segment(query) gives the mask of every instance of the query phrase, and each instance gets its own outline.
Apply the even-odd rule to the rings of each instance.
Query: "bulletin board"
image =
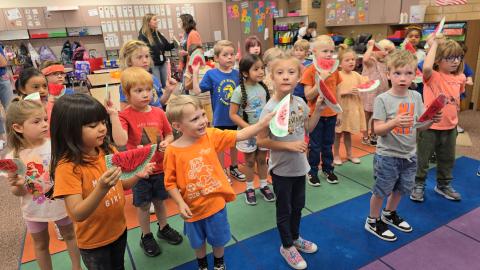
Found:
[[[253,35],[257,36],[262,42],[262,48],[268,48],[273,46],[273,35],[272,31],[273,27],[273,16],[278,17],[278,12],[277,1],[227,1],[226,9],[228,22],[229,40],[234,42],[235,46],[240,48],[243,54],[244,48],[244,42],[246,38]]]
[[[326,26],[349,25],[368,24],[368,16],[369,0],[346,0],[342,1],[328,0],[326,2]]]

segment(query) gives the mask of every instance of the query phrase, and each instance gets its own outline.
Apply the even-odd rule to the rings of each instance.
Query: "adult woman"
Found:
[[[182,28],[185,32],[183,36],[182,40],[180,43],[182,49],[179,54],[183,57],[182,61],[183,65],[181,65],[181,68],[184,68],[186,66],[188,51],[191,45],[193,44],[202,45],[202,41],[200,35],[196,29],[196,23],[193,18],[192,15],[188,14],[182,14],[181,13],[180,18],[182,22]]]
[[[317,23],[315,22],[310,22],[308,25],[300,28],[298,34],[298,39],[305,39],[308,41],[309,41],[317,36],[316,30],[317,28]]]
[[[2,45],[0,43],[0,100],[3,107],[6,112],[7,107],[12,99],[13,95],[11,84],[7,71],[7,66],[8,62],[5,56]],[[3,148],[5,143],[5,130],[3,120],[0,115],[0,152]]]
[[[174,44],[168,41],[158,30],[158,19],[156,15],[151,13],[147,13],[143,18],[143,22],[142,26],[140,30],[138,39],[145,42],[149,46],[150,50],[151,57],[153,61],[154,65],[152,68],[152,72],[161,82],[162,86],[166,86],[167,74],[167,65],[165,65],[166,58],[165,55],[165,51],[169,51],[174,48]]]

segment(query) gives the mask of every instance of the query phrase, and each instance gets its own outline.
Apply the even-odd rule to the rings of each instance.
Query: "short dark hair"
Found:
[[[195,30],[196,30],[196,23],[191,14],[182,14],[181,13],[180,18],[182,22],[182,27],[188,35],[189,32],[190,34],[190,31]]]
[[[15,89],[17,94],[21,96],[25,96],[27,95],[23,94],[23,90],[26,86],[27,82],[33,77],[40,76],[44,76],[39,70],[33,67],[28,67],[30,68],[26,68],[21,71],[18,78],[15,82]]]
[[[308,28],[318,29],[317,28],[317,24],[314,20],[313,22],[310,22],[307,27]]]

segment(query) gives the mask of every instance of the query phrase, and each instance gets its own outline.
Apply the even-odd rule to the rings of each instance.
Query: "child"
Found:
[[[406,26],[406,31],[405,38],[406,36],[406,41],[410,42],[416,49],[416,54],[417,60],[418,62],[423,61],[426,55],[425,51],[421,48],[420,49],[419,44],[422,39],[422,29],[420,26],[416,25],[412,25],[407,27]]]
[[[247,54],[241,60],[239,64],[240,80],[240,84],[234,91],[232,96],[229,115],[232,121],[238,125],[239,129],[245,128],[258,122],[261,111],[270,97],[266,86],[262,81],[264,74],[263,62],[259,56],[251,54]],[[255,165],[256,163],[260,182],[260,191],[266,201],[271,202],[275,200],[275,196],[268,186],[267,177],[267,168],[266,159],[267,149],[257,147],[255,137],[248,140],[238,142],[236,148],[244,154],[246,163],[245,171],[246,175],[246,183],[245,202],[250,205],[257,205],[254,186],[253,182]]]
[[[302,64],[302,74],[306,67],[310,66],[312,63],[312,61],[305,58],[309,55],[310,44],[307,40],[303,39],[298,39],[295,43],[293,48],[292,55],[298,59]],[[300,83],[298,83],[294,91],[294,95],[301,97],[306,103],[307,101],[304,92],[304,85]]]
[[[338,85],[337,96],[338,101],[344,112],[336,116],[340,119],[340,124],[335,129],[336,134],[334,146],[334,165],[342,165],[342,161],[339,152],[341,138],[343,137],[348,160],[355,164],[360,164],[360,159],[352,155],[352,147],[351,134],[357,133],[366,129],[365,116],[361,99],[360,99],[357,87],[360,84],[368,81],[368,79],[354,71],[357,57],[354,51],[346,46],[348,45],[341,44],[339,48],[338,57],[341,69],[339,73],[342,79],[342,83]]]
[[[157,107],[150,106],[153,83],[152,76],[144,69],[137,67],[130,67],[123,71],[121,77],[121,82],[124,93],[129,102],[129,106],[119,113],[120,122],[123,130],[113,129],[112,135],[116,144],[120,146],[126,146],[127,149],[136,149],[137,147],[158,143],[163,150],[167,145],[173,141],[172,130],[163,110]],[[157,237],[166,240],[169,244],[178,245],[183,241],[182,236],[168,225],[164,201],[169,197],[164,185],[163,160],[163,155],[157,151],[152,160],[156,165],[151,175],[146,179],[140,179],[133,187],[133,203],[137,210],[137,216],[142,233],[141,237],[140,244],[146,255],[152,257],[160,254],[161,250],[150,229],[149,207],[153,203],[159,226],[157,233]]]
[[[48,83],[49,89],[48,102],[46,107],[48,119],[50,119],[51,112],[54,104],[55,100],[65,94],[73,94],[75,90],[68,88],[68,89],[64,87],[65,79],[65,69],[62,63],[57,61],[46,61],[42,64],[42,68],[41,70],[42,74],[46,77]]]
[[[308,41],[310,41],[318,36],[316,31],[317,27],[317,23],[314,21],[312,22],[311,22],[306,26],[301,27],[298,32],[298,39],[304,39]]]
[[[143,41],[135,40],[130,40],[123,45],[120,51],[120,65],[123,70],[129,67],[140,67],[148,71],[151,67],[152,63],[149,47]],[[172,93],[176,88],[176,81],[172,78],[167,78],[165,86],[162,86],[160,82],[156,76],[152,75],[154,91],[152,91],[152,97],[149,105],[162,108],[166,104]],[[128,103],[121,85],[119,89],[120,95],[121,108],[124,109],[128,104]]]
[[[412,227],[398,215],[396,211],[402,195],[410,194],[414,184],[414,177],[417,166],[416,145],[415,146],[417,130],[427,129],[432,122],[420,128],[416,126],[416,120],[420,117],[424,110],[420,93],[408,89],[416,73],[416,57],[408,51],[398,50],[390,55],[387,60],[388,76],[392,84],[391,89],[375,98],[373,117],[375,133],[380,135],[374,158],[374,176],[375,180],[370,201],[370,211],[365,224],[365,229],[381,239],[387,241],[394,241],[398,238],[388,228],[388,224],[403,232],[412,232]],[[381,211],[383,201],[386,196],[388,197],[385,209]],[[441,117],[438,113],[434,118],[434,122],[438,122]]]
[[[6,121],[8,144],[13,152],[7,155],[7,158],[19,158],[27,167],[25,175],[7,174],[12,193],[21,198],[21,205],[23,217],[27,226],[27,231],[32,235],[37,262],[41,270],[53,269],[49,249],[49,241],[48,222],[53,221],[58,225],[61,235],[65,241],[72,263],[72,269],[81,269],[79,252],[76,242],[72,221],[68,218],[64,203],[60,200],[52,200],[44,195],[52,188],[53,183],[50,179],[49,168],[51,151],[50,141],[47,137],[48,133],[48,123],[46,119],[46,113],[41,103],[31,100],[20,100],[16,98],[7,109]]]
[[[261,42],[257,36],[249,36],[245,41],[245,52],[247,52],[247,54],[254,54],[260,56],[262,55],[262,46]]]
[[[181,217],[185,220],[184,231],[190,241],[190,245],[194,249],[200,270],[208,270],[208,265],[206,255],[206,241],[213,247],[214,263],[214,269],[226,269],[224,261],[224,247],[230,239],[230,230],[227,218],[226,203],[235,200],[235,194],[228,182],[216,153],[230,147],[234,147],[236,141],[243,141],[252,137],[263,128],[267,126],[273,114],[268,115],[257,123],[237,131],[207,128],[207,119],[198,99],[188,95],[181,95],[170,100],[167,109],[167,116],[172,124],[173,128],[181,132],[182,136],[167,147],[164,158],[165,178],[165,186],[170,195],[177,204]]]
[[[332,147],[334,143],[335,135],[335,127],[337,123],[337,117],[335,112],[329,108],[325,108],[321,113],[321,117],[316,126],[309,135],[308,160],[310,166],[310,170],[308,174],[308,183],[313,186],[320,186],[320,180],[318,176],[318,167],[320,163],[320,154],[322,161],[322,172],[328,183],[334,184],[338,183],[338,178],[334,173]],[[300,82],[304,85],[305,94],[311,112],[315,111],[314,110],[319,91],[319,86],[315,82],[315,76],[317,72],[314,65],[310,65],[304,72]],[[320,59],[332,59],[335,47],[332,38],[326,35],[320,35],[313,43],[313,51],[315,58],[314,62]],[[320,75],[334,96],[335,95],[337,86],[342,80],[337,70],[330,74],[326,72]]]
[[[266,50],[263,56],[263,60],[265,67],[265,74],[264,81],[263,81],[267,87],[269,91],[270,96],[272,96],[274,92],[273,81],[272,83],[270,68],[270,63],[279,56],[283,54],[284,53],[282,49],[275,47],[274,48],[270,48]]]
[[[229,115],[230,99],[234,90],[238,84],[239,78],[239,72],[233,68],[235,60],[235,56],[233,43],[227,40],[222,40],[215,43],[214,50],[215,59],[218,63],[218,67],[207,71],[200,84],[197,76],[193,76],[193,92],[196,94],[209,91],[211,95],[213,112],[213,126],[223,130],[236,130],[237,128],[230,118]],[[237,161],[237,151],[235,147],[231,147],[230,154],[231,164],[229,168],[230,175],[240,181],[245,181],[246,177],[238,168]],[[224,153],[220,152],[219,158],[223,168],[225,168],[224,161]],[[224,173],[227,173],[226,168]]]
[[[374,80],[378,79],[380,82],[380,86],[374,91],[359,94],[363,103],[366,119],[366,128],[362,139],[362,143],[368,145],[376,145],[376,141],[377,139],[373,130],[369,128],[373,127],[373,122],[370,122],[371,120],[373,109],[373,103],[376,96],[388,90],[389,88],[387,73],[387,67],[385,63],[385,57],[396,48],[391,41],[385,39],[378,42],[377,44],[383,51],[372,52],[375,45],[375,40],[370,40],[367,45],[367,50],[363,57],[363,66],[362,75],[367,76],[370,80]]]
[[[46,104],[48,96],[48,87],[46,79],[44,75],[38,70],[32,67],[28,68],[22,70],[18,78],[15,82],[15,86],[16,92],[22,99],[32,93],[39,92],[41,99],[42,103]]]
[[[89,269],[123,269],[127,237],[127,230],[124,209],[125,199],[123,189],[129,189],[138,179],[147,177],[153,168],[152,164],[148,164],[143,171],[130,179],[118,181],[121,173],[120,167],[106,169],[105,155],[117,152],[109,142],[108,124],[111,120],[113,128],[121,128],[117,112],[110,108],[108,113],[104,106],[90,96],[85,94],[63,95],[56,103],[52,112],[51,126],[52,142],[52,151],[51,170],[54,174],[55,185],[52,195],[57,198],[63,198],[70,218],[74,221],[78,246],[85,266]]]
[[[313,253],[317,251],[317,245],[300,237],[299,228],[300,228],[301,212],[305,204],[305,182],[306,174],[311,170],[306,155],[307,145],[304,139],[306,132],[312,132],[320,118],[322,98],[318,98],[313,106],[314,110],[309,114],[310,109],[302,99],[292,95],[290,101],[289,135],[282,137],[275,137],[266,127],[257,137],[258,146],[265,147],[270,149],[269,171],[272,177],[274,191],[277,197],[276,206],[276,220],[282,244],[280,248],[280,253],[291,267],[295,269],[305,269],[307,264],[297,250],[307,253]],[[294,57],[283,54],[275,59],[271,64],[272,72],[272,79],[275,85],[275,93],[263,109],[260,121],[264,120],[269,113],[275,110],[278,103],[286,96],[293,93],[294,88],[300,78],[301,63]]]
[[[205,111],[209,122],[209,127],[212,122],[213,118],[213,114],[211,102],[211,97],[210,92],[203,92],[202,94],[196,95],[199,99],[202,105],[202,107]],[[205,75],[207,71],[211,69],[211,67],[207,65],[200,65],[196,66],[192,66],[192,70],[194,74],[198,74],[198,81],[201,81]],[[193,76],[189,68],[186,68],[184,75],[184,88],[187,90],[192,90],[193,86],[193,82],[192,78]],[[200,45],[192,44],[189,49],[189,56],[196,50],[201,50],[203,53],[203,47]],[[189,91],[189,94],[195,95],[194,91]]]
[[[438,95],[442,94],[447,97],[447,105],[442,109],[443,116],[440,122],[433,125],[428,129],[419,134],[418,145],[418,168],[415,180],[415,187],[410,197],[413,201],[422,202],[424,198],[425,182],[429,164],[429,159],[434,151],[436,152],[437,166],[437,184],[434,190],[439,194],[450,200],[461,200],[461,195],[450,185],[453,179],[452,172],[455,161],[455,151],[457,132],[456,127],[458,123],[458,112],[460,108],[460,94],[464,92],[466,79],[463,73],[464,64],[463,59],[463,51],[460,45],[456,42],[452,40],[446,40],[438,44],[438,38],[432,36],[427,42],[430,47],[423,66],[424,90],[424,100],[427,107]]]

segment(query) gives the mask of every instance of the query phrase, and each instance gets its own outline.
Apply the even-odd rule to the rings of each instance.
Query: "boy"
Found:
[[[312,61],[305,58],[308,56],[310,47],[310,43],[306,40],[304,39],[300,39],[295,42],[293,47],[292,56],[293,56],[299,60],[302,65],[302,74],[306,67],[311,66],[312,62]],[[300,97],[306,102],[307,102],[304,92],[304,86],[303,84],[299,82],[295,88],[293,94]]]
[[[200,83],[196,73],[193,77],[193,93],[198,95],[202,92],[210,92],[211,96],[213,112],[213,126],[223,130],[237,130],[237,126],[232,121],[229,116],[230,99],[239,82],[239,72],[233,68],[235,61],[235,51],[233,43],[227,40],[221,40],[216,43],[214,47],[214,59],[218,63],[218,67],[207,71]],[[245,181],[246,177],[238,168],[237,161],[237,151],[234,145],[230,150],[231,164],[229,168],[230,175],[240,181]],[[218,154],[220,161],[224,169],[224,152]]]
[[[222,170],[221,164],[216,153],[230,147],[234,147],[237,141],[241,141],[250,138],[267,126],[274,113],[271,113],[257,123],[241,130],[221,130],[214,128],[207,128],[207,119],[199,101],[195,96],[182,95],[171,99],[167,108],[167,116],[174,129],[178,130],[183,135],[167,147],[164,158],[165,178],[165,186],[170,195],[177,204],[180,214],[185,221],[185,232],[195,253],[200,270],[209,269],[206,257],[206,241],[213,246],[214,264],[214,270],[226,269],[223,258],[224,252],[224,246],[231,238],[225,204],[235,199],[235,194]]]
[[[313,186],[320,186],[320,180],[318,176],[318,168],[320,161],[320,154],[322,161],[322,168],[323,174],[327,182],[333,184],[338,184],[338,177],[334,174],[332,146],[334,142],[335,134],[335,127],[337,123],[337,115],[333,110],[327,107],[321,113],[321,117],[315,129],[309,134],[308,159],[311,168],[308,174],[308,183]],[[318,86],[315,82],[315,76],[317,72],[314,65],[310,65],[305,71],[300,82],[304,85],[304,92],[311,112],[314,111],[316,101],[318,97]],[[332,38],[326,35],[320,35],[313,43],[313,51],[315,58],[314,62],[320,59],[332,59],[335,47]],[[321,76],[334,96],[336,96],[336,87],[342,81],[337,70],[330,74],[327,72],[322,72]]]
[[[424,111],[421,94],[408,88],[415,77],[417,61],[415,56],[406,50],[399,50],[392,53],[387,59],[388,75],[392,85],[391,89],[375,98],[373,115],[374,129],[379,138],[374,159],[374,176],[375,180],[370,201],[370,212],[365,224],[365,229],[381,239],[387,241],[394,241],[398,238],[388,229],[388,224],[404,232],[412,232],[412,227],[398,215],[396,211],[402,195],[409,195],[414,185],[417,166],[416,147],[416,133],[429,127],[433,122],[418,127],[414,124]],[[385,209],[380,212],[383,201],[386,196],[388,197]],[[434,122],[438,122],[441,116],[437,114],[434,118]]]
[[[118,146],[126,146],[127,149],[133,149],[147,145],[158,143],[161,151],[163,151],[167,145],[173,141],[172,130],[164,112],[161,108],[149,105],[152,97],[153,82],[152,75],[142,68],[138,67],[131,67],[126,69],[122,72],[121,81],[123,91],[130,105],[118,114],[121,125],[112,125],[123,128],[112,130],[112,135],[115,142]],[[137,216],[142,232],[140,244],[146,255],[152,257],[160,254],[161,250],[150,229],[150,223],[149,212],[150,204],[153,203],[159,226],[156,237],[164,239],[170,244],[177,245],[181,243],[183,239],[181,235],[168,225],[166,217],[166,209],[163,201],[169,198],[164,186],[163,155],[161,152],[156,152],[152,160],[156,165],[152,175],[145,179],[140,179],[133,188],[133,203],[137,210]]]

